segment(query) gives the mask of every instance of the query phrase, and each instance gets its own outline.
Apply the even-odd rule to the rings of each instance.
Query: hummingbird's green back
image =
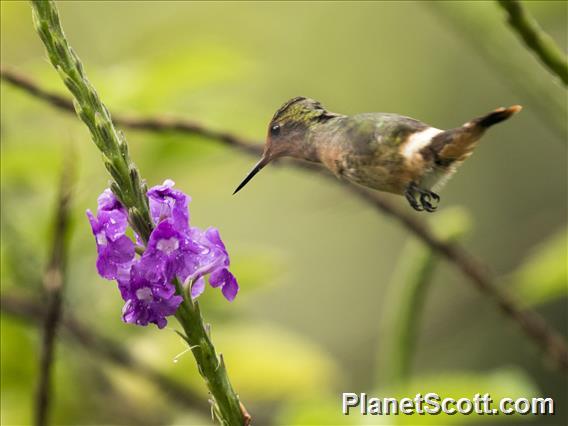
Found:
[[[320,160],[338,176],[342,176],[357,183],[390,192],[400,192],[407,173],[405,159],[401,152],[401,147],[408,139],[412,135],[425,130],[430,127],[417,120],[396,114],[382,113],[364,113],[351,116],[340,116],[312,128],[310,133],[311,143],[317,146]]]

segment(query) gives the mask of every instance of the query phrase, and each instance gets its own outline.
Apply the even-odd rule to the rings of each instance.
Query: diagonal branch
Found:
[[[135,374],[148,380],[158,386],[167,396],[169,400],[183,407],[195,410],[206,417],[210,415],[209,407],[205,404],[200,403],[202,396],[196,394],[192,389],[172,380],[167,376],[156,370],[140,362],[121,346],[107,337],[94,331],[91,326],[84,324],[70,313],[66,312],[61,321],[62,330],[66,336],[83,348],[89,353],[128,370]],[[15,293],[0,295],[0,307],[3,314],[7,314],[30,323],[41,323],[47,315],[47,309],[41,301]]]
[[[46,314],[44,319],[40,355],[39,381],[36,393],[35,424],[39,426],[47,425],[50,405],[50,400],[52,396],[51,381],[51,373],[55,350],[55,342],[58,331],[61,316],[64,286],[65,282],[65,268],[67,253],[67,237],[69,232],[70,212],[70,203],[72,187],[72,162],[70,156],[65,160],[64,170],[62,174],[57,203],[50,258],[42,280],[46,299]]]
[[[527,47],[531,50],[549,70],[561,79],[566,87],[568,84],[568,61],[565,53],[560,50],[552,38],[545,32],[542,29],[534,18],[527,11],[521,2],[517,0],[498,0],[498,4],[505,10],[508,15],[508,21],[513,30],[521,37]]]
[[[158,132],[178,132],[198,135],[218,141],[228,145],[236,147],[248,153],[261,155],[262,149],[253,141],[247,140],[228,132],[214,130],[205,126],[201,123],[185,119],[177,119],[166,117],[138,117],[112,113],[113,120],[117,125],[128,128]],[[48,91],[26,76],[8,68],[2,66],[0,69],[0,78],[16,87],[20,88],[37,98],[45,101],[56,107],[75,116],[75,110],[71,99],[53,92]]]
[[[389,216],[400,222],[408,231],[445,258],[464,274],[472,284],[494,301],[505,314],[518,324],[525,334],[529,337],[564,370],[568,370],[568,346],[565,339],[556,331],[535,311],[521,309],[516,301],[499,289],[495,280],[488,272],[488,267],[475,259],[460,245],[442,240],[432,232],[423,221],[418,219],[414,214],[402,209],[381,194],[336,179],[324,169],[311,164],[297,161],[283,161],[286,165],[318,173],[334,182],[342,185],[346,191],[358,197],[380,212]],[[225,132],[213,130],[193,121],[163,117],[136,117],[113,114],[114,120],[118,125],[135,129],[157,132],[176,132],[203,136],[250,154],[259,154],[263,151],[258,144],[253,141]],[[1,67],[0,72],[1,79],[58,108],[69,112],[73,111],[71,102],[66,98],[46,90],[30,79],[14,71]]]

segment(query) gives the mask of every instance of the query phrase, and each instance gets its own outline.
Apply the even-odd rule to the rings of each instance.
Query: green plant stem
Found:
[[[508,21],[511,26],[518,34],[522,39],[528,48],[532,50],[545,66],[553,73],[561,79],[566,87],[568,84],[568,61],[565,54],[558,47],[552,38],[542,30],[538,23],[526,10],[520,1],[516,0],[497,0],[499,5],[508,13]]]
[[[48,425],[50,403],[53,399],[53,392],[51,386],[51,379],[56,346],[56,339],[61,320],[65,282],[65,269],[67,258],[67,251],[70,223],[70,205],[74,170],[71,160],[72,155],[69,155],[65,162],[60,184],[55,215],[49,261],[42,280],[43,284],[46,309],[46,313],[42,326],[42,334],[40,355],[39,379],[36,393],[35,424],[39,426]]]
[[[175,280],[178,291],[184,295],[185,301],[175,314],[185,331],[185,336],[182,336],[187,342],[197,362],[199,371],[210,389],[217,390],[213,395],[216,403],[213,407],[216,417],[220,419],[223,424],[232,425],[248,425],[251,420],[250,416],[236,396],[228,377],[224,360],[222,354],[218,356],[210,337],[210,326],[205,324],[201,315],[198,302],[187,296],[187,292],[181,291],[181,284]]]
[[[417,247],[413,246],[404,251],[403,257],[407,256],[412,259],[412,264],[405,266],[407,277],[396,284],[397,290],[396,300],[391,300],[390,306],[396,306],[396,310],[393,314],[392,325],[390,332],[392,337],[389,346],[390,352],[388,367],[384,370],[389,373],[389,384],[397,384],[406,382],[410,376],[418,331],[428,291],[436,264],[439,258],[434,252],[423,246]]]
[[[390,325],[388,343],[389,354],[384,370],[388,375],[388,383],[392,385],[403,384],[410,378],[417,339],[425,305],[436,267],[440,259],[439,254],[429,246],[420,244],[411,240],[401,255],[401,260],[397,266],[395,277],[391,286],[392,292],[389,296],[389,303],[390,309],[387,313]],[[446,242],[453,243],[469,231],[470,221],[465,211],[455,208],[441,212],[435,221],[434,227],[440,229],[439,233]]]
[[[129,157],[127,144],[123,135],[114,126],[109,112],[86,77],[81,61],[69,45],[61,27],[58,11],[53,0],[31,0],[35,27],[46,48],[50,60],[74,98],[74,106],[78,115],[89,129],[94,142],[103,155],[103,161],[112,178],[111,189],[120,201],[127,209],[130,222],[133,228],[146,243],[153,228],[149,212],[146,186],[142,181],[136,167]],[[217,355],[205,327],[197,303],[193,303],[181,286],[177,285],[178,293],[183,296],[184,300],[176,315],[186,334],[182,335],[192,350],[200,371],[211,393],[213,401],[213,410],[223,425],[241,425],[250,423],[250,417],[240,402],[230,383],[222,357]]]
[[[147,242],[152,229],[145,184],[141,180],[137,169],[129,156],[128,147],[123,135],[114,126],[109,112],[90,83],[85,74],[80,60],[68,43],[61,27],[58,12],[53,1],[39,0],[32,0],[33,15],[35,27],[46,48],[50,61],[58,72],[61,78],[74,97],[74,106],[77,114],[88,127],[94,142],[103,155],[103,161],[113,180],[111,187],[112,191],[128,211],[129,219],[133,228],[143,240]]]

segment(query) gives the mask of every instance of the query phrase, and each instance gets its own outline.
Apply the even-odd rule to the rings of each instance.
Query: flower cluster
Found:
[[[136,256],[135,243],[126,234],[128,226],[127,212],[109,189],[105,190],[98,199],[98,209],[96,217],[88,210],[87,214],[95,237],[98,252],[97,269],[101,276],[110,280],[116,280],[122,297],[125,302],[122,315],[123,321],[145,326],[152,322],[162,329],[167,323],[166,317],[175,313],[183,298],[178,294],[172,281],[177,278],[195,299],[204,291],[207,277],[211,287],[219,287],[227,300],[231,301],[235,298],[239,288],[236,279],[229,270],[229,256],[217,229],[211,227],[203,231],[189,225],[188,196],[180,191],[173,189],[174,181],[166,180],[163,185],[154,186],[147,193],[151,214],[155,227],[141,256]],[[138,245],[141,240],[135,235]]]

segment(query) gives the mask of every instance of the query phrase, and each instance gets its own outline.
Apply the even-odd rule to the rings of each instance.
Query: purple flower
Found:
[[[127,226],[127,216],[125,210],[118,202],[110,190],[106,190],[98,199],[99,207],[96,218],[89,209],[87,213],[96,242],[98,254],[97,263],[97,269],[100,275],[107,279],[115,279],[124,274],[124,270],[129,270],[132,261],[135,255],[134,244],[125,234]]]
[[[182,233],[177,231],[169,220],[163,220],[153,231],[148,242],[148,246],[141,259],[141,271],[147,279],[152,281],[163,279],[170,281],[176,277],[182,282],[188,282],[191,286],[191,294],[194,299],[203,292],[205,285],[204,276],[211,273],[211,279],[214,272],[225,270],[233,278],[225,289],[224,282],[218,280],[214,284],[210,278],[210,284],[214,287],[221,287],[223,293],[228,300],[232,301],[238,290],[238,286],[233,276],[225,268],[229,266],[229,259],[228,254],[216,228],[209,228],[204,232],[196,228],[190,228],[188,233]]]
[[[183,281],[185,279],[179,276],[179,271],[182,270],[185,263],[185,259],[196,257],[201,249],[200,246],[187,237],[185,233],[179,232],[175,228],[174,224],[166,219],[158,224],[151,234],[147,247],[141,259],[146,277],[151,280],[155,280],[161,278],[170,281],[177,276]]]
[[[155,225],[166,219],[171,219],[175,228],[182,232],[189,228],[189,219],[188,204],[192,199],[181,191],[172,189],[175,183],[168,179],[163,184],[152,187],[147,193],[149,200],[150,212]]]
[[[185,259],[184,266],[181,270],[181,279],[195,281],[210,273],[209,282],[212,287],[220,287],[225,298],[229,301],[234,300],[238,291],[239,287],[235,277],[230,273],[228,269],[230,261],[228,253],[217,229],[212,227],[209,228],[204,231],[192,227],[190,230],[190,237],[194,243],[198,244],[201,248],[198,256],[192,256]]]
[[[204,231],[191,226],[188,237],[192,243],[193,253],[184,256],[183,264],[179,270],[179,276],[182,281],[190,280],[193,281],[201,277],[211,273],[218,269],[229,266],[229,257],[224,245],[220,238],[218,230],[211,227]]]
[[[107,188],[103,192],[98,198],[97,202],[99,211],[103,210],[107,211],[118,210],[122,212],[126,215],[126,211],[111,190]]]
[[[154,323],[160,328],[166,327],[167,321],[166,317],[174,314],[183,300],[182,296],[176,295],[174,286],[165,280],[157,282],[152,282],[147,280],[143,271],[143,263],[141,260],[133,265],[130,278],[129,285],[125,290],[123,297],[126,302],[123,308],[122,314],[122,318],[124,322],[145,326],[150,323]]]
[[[225,268],[217,270],[210,275],[209,282],[212,287],[221,287],[221,290],[224,296],[228,301],[232,301],[236,297],[239,287],[236,279],[232,273],[228,269]]]
[[[105,190],[98,200],[98,209],[96,218],[89,210],[87,214],[96,240],[98,252],[97,268],[102,277],[117,280],[119,290],[125,303],[122,317],[125,322],[141,325],[153,323],[162,329],[167,323],[166,317],[174,314],[183,299],[177,292],[172,280],[179,279],[194,300],[204,291],[207,276],[211,287],[220,288],[226,300],[233,301],[239,289],[236,279],[228,269],[230,263],[229,256],[217,229],[212,227],[203,231],[189,225],[188,204],[191,198],[180,191],[173,189],[174,181],[166,180],[163,184],[151,188],[148,193],[151,216],[156,225],[149,238],[148,244],[140,258],[135,257],[134,243],[125,234],[128,224],[128,219],[126,211],[109,189]]]

